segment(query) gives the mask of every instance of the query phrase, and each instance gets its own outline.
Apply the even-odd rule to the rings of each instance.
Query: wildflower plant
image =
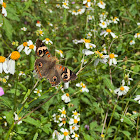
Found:
[[[0,0],[0,81],[0,119],[1,123],[0,130],[0,139],[17,139],[21,140],[28,139],[38,140],[36,139],[49,140],[57,139],[60,140],[68,140],[73,139],[77,140],[110,139],[139,139],[140,131],[140,112],[139,108],[140,102],[140,51],[139,53],[140,40],[139,1],[134,2],[130,0],[126,1],[116,1],[112,0],[108,1],[92,0],[79,0],[75,1],[65,0],[55,2],[48,0],[32,0],[12,1]],[[55,60],[57,64],[63,65],[72,70],[77,76],[76,80],[65,82],[61,82],[57,87],[52,87],[45,76],[40,80],[34,70],[35,61],[39,58],[36,54],[36,43],[37,38],[41,40]]]

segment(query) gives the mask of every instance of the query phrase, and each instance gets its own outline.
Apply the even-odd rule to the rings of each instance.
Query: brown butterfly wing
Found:
[[[45,59],[49,59],[48,60],[52,58],[50,57],[52,57],[47,48],[43,42],[41,40],[37,39],[36,44],[36,55],[40,57],[45,57]]]
[[[39,78],[44,78],[48,79],[51,85],[54,86],[58,85],[60,82],[60,78],[59,74],[56,69],[56,61],[49,61],[43,58],[39,58],[41,59],[37,59],[35,63],[35,69]]]
[[[69,69],[68,68],[61,65],[56,64],[56,68],[59,74],[60,75],[63,82],[67,82],[71,80],[75,80],[77,77],[75,73],[74,73]]]

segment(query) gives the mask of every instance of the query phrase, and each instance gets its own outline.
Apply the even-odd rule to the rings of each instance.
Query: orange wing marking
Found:
[[[65,67],[63,67],[63,72],[65,69]]]
[[[50,57],[50,54],[47,56]]]
[[[38,67],[37,65],[37,70],[40,76],[41,78],[42,76]]]

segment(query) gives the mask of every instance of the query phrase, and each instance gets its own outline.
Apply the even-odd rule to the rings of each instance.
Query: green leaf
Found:
[[[36,132],[33,138],[33,140],[36,140],[38,136],[38,132]]]
[[[83,133],[84,137],[84,140],[93,140],[93,136],[92,138],[90,135]]]
[[[103,76],[105,86],[109,87],[107,88],[113,90],[114,90],[114,87],[112,83],[111,85],[111,80],[106,77],[108,76]]]
[[[26,117],[28,118],[22,120],[25,122],[31,124],[37,127],[41,126],[40,125],[40,121],[38,120],[34,120],[34,119],[30,117]]]
[[[127,131],[120,131],[126,136],[127,136],[128,139],[131,139],[130,135],[132,134]]]
[[[13,28],[9,21],[5,18],[4,19],[3,28],[5,31],[6,35],[11,42],[12,40],[12,36]]]

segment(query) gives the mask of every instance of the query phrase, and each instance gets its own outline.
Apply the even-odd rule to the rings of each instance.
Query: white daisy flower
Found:
[[[136,38],[140,38],[140,33],[137,33],[133,36]]]
[[[62,7],[66,9],[69,9],[68,5],[68,1],[64,0],[66,1],[62,2],[63,3]]]
[[[82,63],[85,65],[87,62],[87,60],[86,59],[82,59],[81,62]],[[88,49],[88,51],[89,51],[89,50]]]
[[[56,130],[55,129],[52,135],[53,140],[54,139],[57,138],[57,140],[62,140],[63,138],[63,136]]]
[[[69,124],[72,125],[70,124],[74,125],[73,124],[77,125],[77,124],[80,120],[80,118],[78,117],[74,117],[76,118],[70,118]]]
[[[15,71],[15,60],[18,60],[20,57],[20,53],[18,51],[14,51],[10,54],[10,58],[12,58],[8,61],[8,65],[7,68],[9,73],[14,75]]]
[[[36,51],[36,47],[37,46],[33,45],[33,43],[30,39],[27,43],[29,47],[25,47],[25,50],[24,50],[27,55],[29,55],[30,54],[32,50]]]
[[[87,35],[86,33],[87,37],[87,38],[91,38],[92,36],[91,32],[90,31]]]
[[[90,49],[91,47],[91,49],[96,47],[96,45],[91,43],[90,44],[91,40],[87,39],[80,39],[82,40],[78,42],[81,43],[85,43],[85,47],[88,49]]]
[[[88,14],[87,19],[90,20],[94,19],[94,16],[89,15]]]
[[[107,54],[105,53],[107,53],[106,47],[103,47],[103,51],[102,49],[103,53]]]
[[[60,127],[64,125],[65,127],[66,122],[66,118],[61,118],[60,116],[59,120],[62,121],[58,124],[59,126]]]
[[[21,28],[21,30],[26,31],[27,29],[28,28],[25,27]]]
[[[61,135],[63,140],[64,137],[65,139],[66,140],[70,140],[69,131],[67,129],[61,128],[60,131],[64,134]]]
[[[74,133],[73,132],[72,138],[74,138],[74,140],[78,140],[79,136],[78,134]]]
[[[79,129],[80,125],[74,124],[72,125],[70,125],[70,134],[72,134],[73,133]]]
[[[104,20],[103,21],[106,19],[107,15],[107,13],[104,13],[103,11],[103,13],[99,15],[100,20]]]
[[[111,25],[109,24],[113,22],[112,21],[107,19],[106,20],[107,25]]]
[[[63,52],[62,50],[56,50],[58,49],[54,50],[59,54],[61,54],[59,55],[63,58],[64,57]]]
[[[14,112],[15,117],[14,118],[15,122],[16,121],[21,119],[21,117],[18,117],[18,115]],[[18,125],[22,123],[22,121],[20,121],[17,123]]]
[[[68,93],[67,93],[63,95],[62,94],[61,99],[66,103],[67,103],[71,101]]]
[[[139,105],[140,103],[140,95],[136,95],[136,98],[133,100],[138,101]]]
[[[76,110],[71,112],[74,114],[71,116],[75,117],[78,117],[80,115]]]
[[[37,36],[41,35],[42,37],[44,34],[44,33],[42,29],[40,29],[36,31]]]
[[[110,65],[115,64],[116,66],[117,62],[116,57],[117,57],[119,56],[113,53],[108,54],[110,55],[104,55],[105,58],[109,58],[109,65],[112,66]]]
[[[82,53],[86,55],[86,56],[94,54],[94,52],[86,49],[84,49],[83,48]]]
[[[115,17],[112,19],[113,23],[117,24],[119,20],[117,17]]]
[[[118,94],[118,96],[126,95],[129,90],[129,87],[128,86],[124,86],[122,85],[121,87],[114,90],[114,93],[117,94]]]
[[[36,88],[34,92],[35,93],[37,93],[39,97],[42,95],[40,93],[43,91]]]
[[[20,53],[23,49],[23,48],[27,47],[28,43],[26,42],[24,42],[24,43],[18,46],[17,49]]]
[[[6,3],[3,2],[3,0],[1,0],[0,3],[2,6],[2,14],[6,17],[7,16],[7,12],[5,8],[6,8]]]
[[[77,13],[81,15],[82,14],[85,12],[85,8],[81,9],[79,9],[78,8]]]
[[[52,27],[54,25],[52,23],[48,22],[48,25]]]
[[[53,117],[54,122],[59,123],[59,121],[60,115],[56,115],[55,112],[52,117]]]
[[[58,8],[61,8],[60,4],[56,4],[57,9]]]
[[[129,86],[130,85],[130,81],[134,81],[133,80],[132,78],[129,78],[129,73],[127,74],[125,74],[124,79],[122,81],[123,85],[125,85],[125,80]]]
[[[4,58],[6,57],[0,56],[0,72],[1,74],[4,70],[5,73],[8,73],[7,67],[8,61],[8,59]]]
[[[88,88],[86,86],[83,82],[79,82],[81,83],[77,83],[76,85],[77,87],[81,87],[83,88],[79,91],[84,92],[89,92]]]
[[[98,3],[97,4],[100,8],[105,9],[105,5],[107,5],[102,1],[101,1]]]
[[[106,64],[107,60],[105,57],[105,55],[104,55],[100,52],[99,51],[95,51],[95,55],[96,53],[98,57],[95,61],[94,64],[94,66],[97,66],[99,62],[104,63],[102,64]]]
[[[91,5],[91,1],[89,0],[83,0],[83,4],[86,4],[89,8]]]
[[[62,109],[58,109],[62,114],[61,113],[61,117],[64,117],[65,119],[66,115],[66,111],[64,107]]]
[[[37,27],[41,27],[41,22],[39,21],[37,21],[36,25]]]
[[[45,43],[50,45],[54,43],[48,38],[46,38],[46,39],[41,42],[45,42]]]
[[[23,76],[24,75],[25,77],[25,73],[22,71],[20,71],[19,76]]]
[[[74,10],[71,11],[70,9],[69,12],[73,15],[78,15],[78,13]]]
[[[110,35],[114,38],[117,36],[110,30],[112,29],[106,29],[106,30],[100,33],[100,35],[104,35],[104,37],[109,34],[112,34]]]
[[[100,22],[99,25],[101,28],[106,28],[107,27],[107,23],[106,22],[101,20],[101,24]]]
[[[134,39],[133,41],[132,39],[129,44],[132,45],[136,44],[135,43]]]

